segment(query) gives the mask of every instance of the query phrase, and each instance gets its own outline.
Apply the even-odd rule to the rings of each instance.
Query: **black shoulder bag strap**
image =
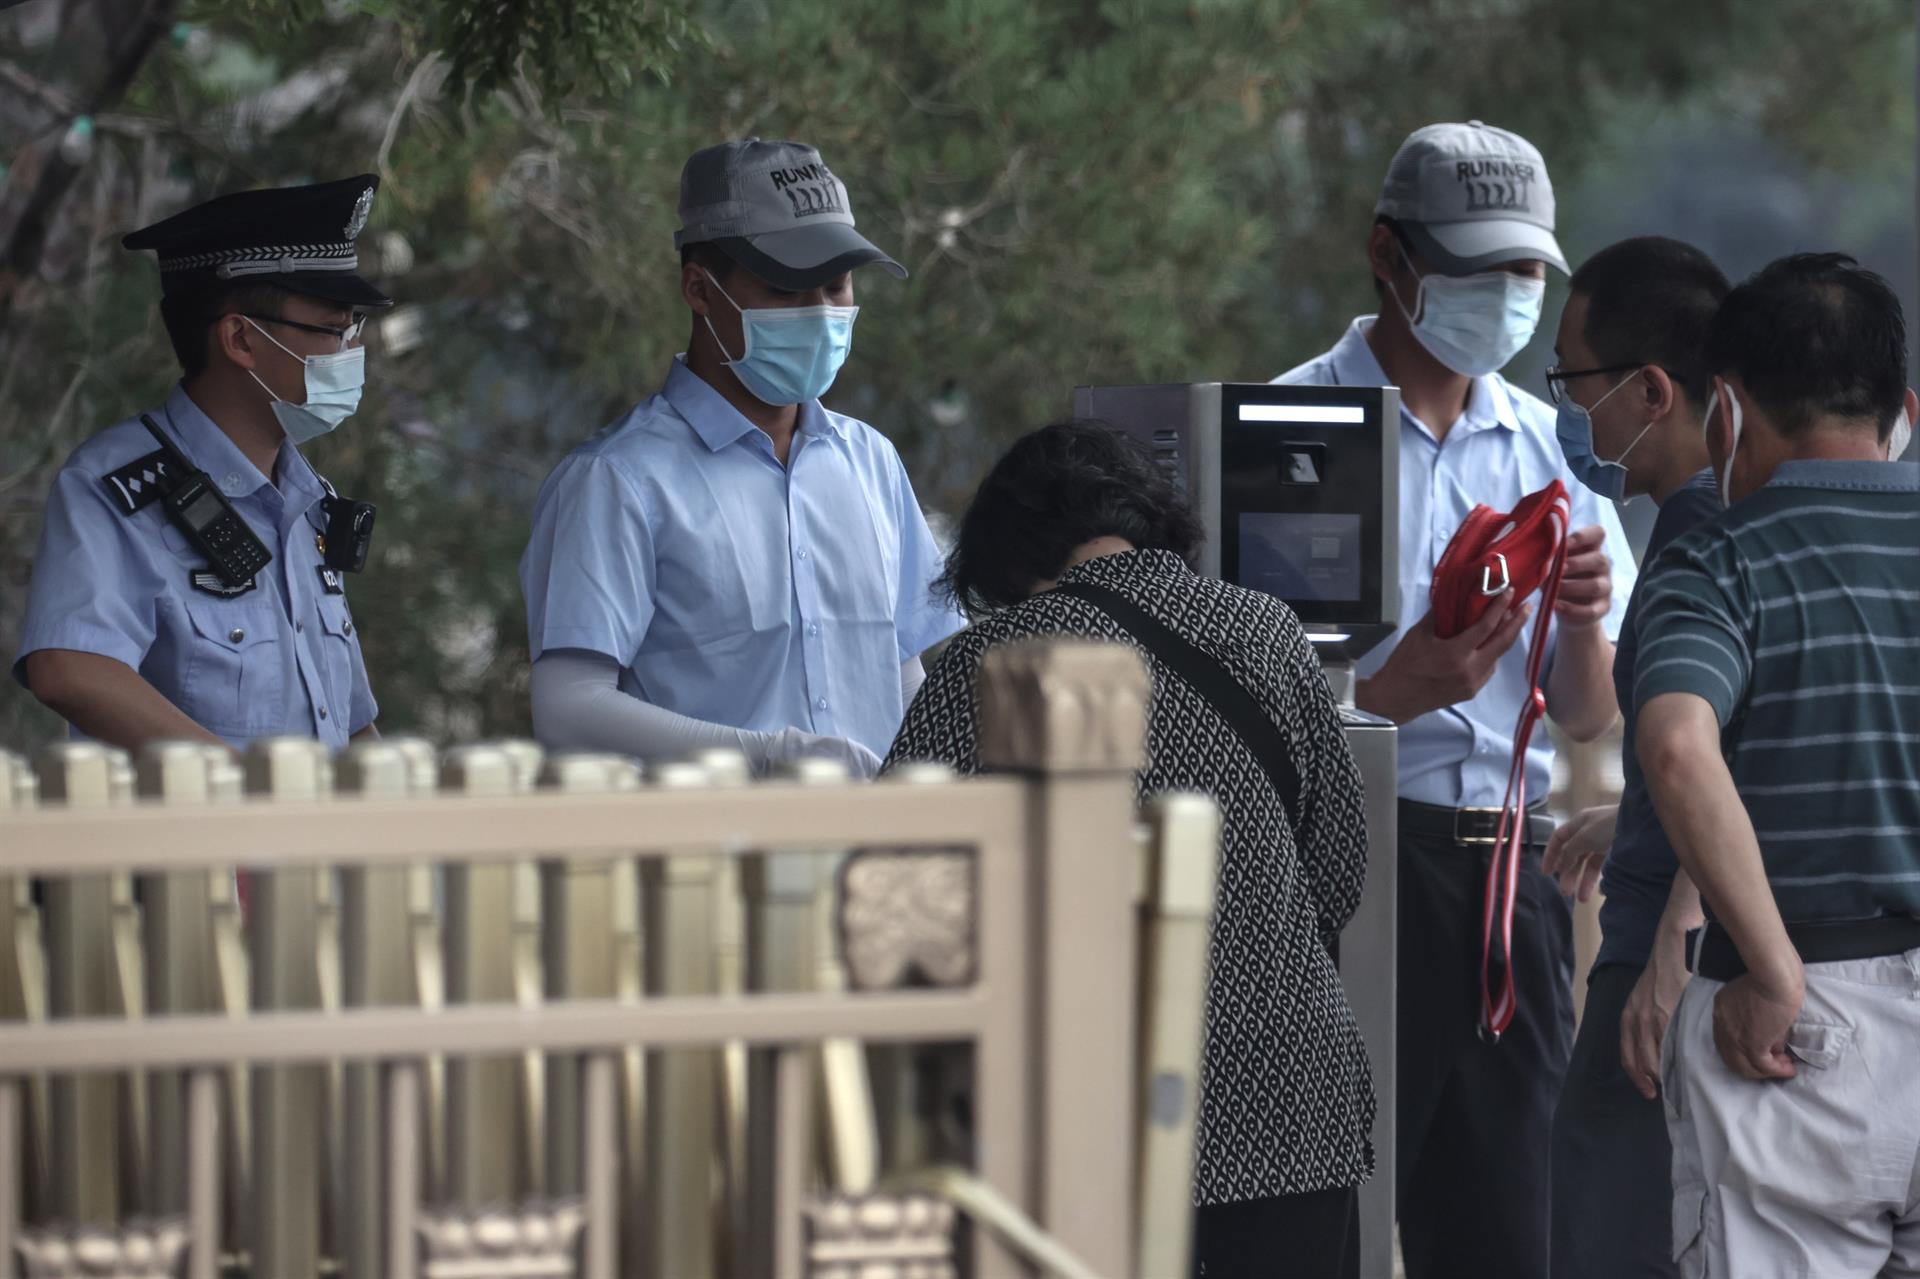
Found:
[[[1175,671],[1239,736],[1264,769],[1281,800],[1284,813],[1298,845],[1301,837],[1298,825],[1302,785],[1284,735],[1248,691],[1216,659],[1182,637],[1118,592],[1089,583],[1073,582],[1055,587],[1056,593],[1077,597],[1106,613],[1153,654]]]

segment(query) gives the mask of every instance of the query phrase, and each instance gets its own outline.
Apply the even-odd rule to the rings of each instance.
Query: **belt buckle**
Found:
[[[1498,842],[1498,819],[1503,810],[1496,808],[1472,807],[1464,807],[1455,810],[1453,839],[1456,844],[1464,846],[1492,846]],[[1483,815],[1491,815],[1493,819],[1494,833],[1482,836],[1470,836],[1461,834],[1461,817],[1466,814]]]

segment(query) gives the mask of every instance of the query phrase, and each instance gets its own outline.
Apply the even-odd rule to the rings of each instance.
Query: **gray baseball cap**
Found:
[[[694,153],[682,171],[679,204],[681,227],[675,234],[675,249],[702,242],[712,243],[750,272],[778,288],[800,290],[816,287],[858,266],[876,262],[901,279],[908,271],[856,231],[845,186],[827,167],[814,147],[792,142],[749,138],[719,144]]]
[[[1554,235],[1555,199],[1540,151],[1518,134],[1475,121],[1429,125],[1409,135],[1391,162],[1375,212],[1399,223],[1422,256],[1448,275],[1470,274],[1520,260],[1543,260],[1566,274],[1570,270]]]

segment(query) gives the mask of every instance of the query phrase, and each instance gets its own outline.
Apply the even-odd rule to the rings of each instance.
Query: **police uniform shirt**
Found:
[[[158,476],[129,465],[153,453],[158,444],[136,417],[105,430],[76,449],[55,479],[33,568],[28,609],[14,677],[26,685],[25,657],[44,648],[97,653],[128,664],[193,720],[237,748],[253,738],[282,734],[314,737],[336,749],[378,715],[340,575],[324,568],[317,537],[323,530],[323,482],[292,444],[283,444],[276,467],[278,486],[265,477],[179,386],[153,416],[194,466],[208,474],[274,557],[246,587],[226,588],[151,497]]]
[[[1400,628],[1355,665],[1360,678],[1378,673],[1405,632],[1428,614],[1434,566],[1476,503],[1510,511],[1522,498],[1559,478],[1569,487],[1573,529],[1597,525],[1605,531],[1604,550],[1612,564],[1612,597],[1603,625],[1608,639],[1616,641],[1636,576],[1636,561],[1613,506],[1570,476],[1555,434],[1555,410],[1494,373],[1473,379],[1465,410],[1441,441],[1402,405],[1400,428]],[[1537,610],[1477,696],[1401,725],[1398,735],[1398,793],[1401,798],[1446,807],[1499,807],[1504,796],[1518,710],[1527,694],[1526,660],[1535,629],[1547,621]],[[1390,383],[1366,339],[1374,317],[1360,317],[1330,351],[1274,379],[1281,384],[1379,386]],[[1534,733],[1527,754],[1527,795],[1543,798],[1550,793],[1553,751],[1548,733]],[[1550,670],[1559,644],[1557,631],[1549,634],[1545,669]]]
[[[566,457],[542,487],[520,573],[528,611],[531,656],[572,648],[614,658],[622,667],[621,688],[645,701],[696,719],[760,732],[792,728],[854,740],[884,757],[904,715],[899,667],[964,625],[957,611],[929,594],[941,560],[896,449],[872,427],[811,401],[801,406],[788,466],[781,466],[769,438],[677,358],[662,390]]]

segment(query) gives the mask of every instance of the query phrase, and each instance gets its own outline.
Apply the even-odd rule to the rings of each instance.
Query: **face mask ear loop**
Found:
[[[1390,279],[1384,282],[1411,329],[1418,324],[1417,316],[1423,309],[1425,283],[1425,277],[1420,274],[1412,262],[1405,245],[1396,233],[1393,237],[1397,249],[1409,271],[1418,280],[1414,305],[1411,312],[1400,296],[1396,284]]]
[[[711,321],[710,316],[702,315],[702,319],[708,328],[717,348],[721,351],[725,363],[730,366],[745,360],[750,352],[750,347],[736,360],[726,349]],[[746,339],[747,330],[744,322],[745,310],[734,301],[709,270],[702,267],[703,274],[707,275],[714,287],[742,317],[743,343]]]

